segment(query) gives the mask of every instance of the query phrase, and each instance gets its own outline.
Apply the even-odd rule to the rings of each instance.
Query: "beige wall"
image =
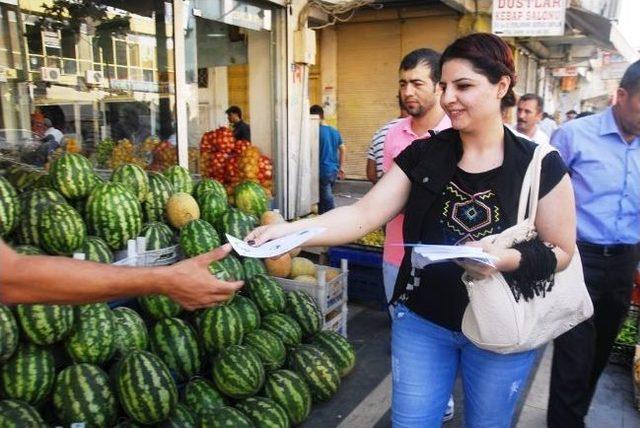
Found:
[[[433,15],[408,17],[403,19],[368,20],[358,17],[367,22],[354,22],[337,26],[337,89],[335,93],[338,128],[342,135],[347,147],[347,156],[345,171],[349,178],[365,178],[366,155],[371,136],[379,127],[398,114],[396,97],[398,89],[398,66],[403,56],[417,48],[426,47],[441,51],[456,38],[459,15],[452,11],[439,11]],[[323,56],[323,63],[327,58]]]

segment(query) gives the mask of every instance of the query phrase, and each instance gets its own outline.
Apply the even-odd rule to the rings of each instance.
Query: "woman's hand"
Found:
[[[465,245],[482,248],[484,252],[497,258],[499,260],[492,266],[469,259],[459,259],[456,263],[464,269],[473,279],[484,279],[497,272],[509,272],[517,269],[520,262],[520,253],[516,250],[499,248],[488,240],[482,240],[480,241],[474,241],[466,243]]]
[[[296,231],[295,221],[294,223],[280,223],[269,225],[260,226],[251,231],[245,238],[244,240],[251,245],[259,246],[271,240],[279,238]]]

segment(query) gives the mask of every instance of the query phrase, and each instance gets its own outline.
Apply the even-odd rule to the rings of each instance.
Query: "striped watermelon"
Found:
[[[159,357],[145,351],[132,351],[120,361],[116,377],[116,389],[123,409],[129,417],[142,424],[155,424],[166,419],[172,414],[176,407],[178,399],[177,387],[168,369]]]
[[[39,172],[34,170],[27,169],[23,169],[19,176],[11,183],[19,193],[27,191],[33,188],[35,184],[39,179],[43,175]]]
[[[18,254],[27,255],[41,255],[45,254],[42,250],[37,247],[30,245],[19,245],[14,248],[14,249]]]
[[[21,216],[15,234],[19,243],[27,245],[33,245],[37,247],[42,247],[42,241],[39,226],[39,220],[41,213],[45,211],[48,206],[55,204],[62,204],[66,202],[63,196],[55,190],[43,188],[44,189],[37,189],[24,193],[19,196],[19,200],[21,205]]]
[[[295,425],[302,423],[309,416],[312,402],[311,393],[306,383],[299,375],[292,371],[288,370],[278,370],[269,373],[265,382],[265,392],[267,397],[270,398],[280,405],[286,412],[292,424]]]
[[[53,385],[55,376],[54,358],[50,350],[30,343],[25,342],[20,344],[11,358],[5,362],[0,369],[1,381],[1,388],[5,397],[24,401],[30,404],[36,404],[42,401],[49,393]]]
[[[75,319],[73,331],[67,340],[65,346],[68,353],[74,362],[78,363],[103,364],[111,358],[115,350],[115,329],[112,311],[106,303],[99,303],[76,306],[74,315]]]
[[[174,234],[172,229],[166,224],[159,222],[152,222],[144,224],[141,235],[144,236],[146,240],[146,250],[158,250],[172,246],[174,242]]]
[[[228,209],[228,202],[226,196],[226,192],[223,197],[216,191],[211,191],[204,194],[201,198],[197,200],[201,211],[201,217],[208,222],[213,225],[219,224],[224,214]]]
[[[286,293],[287,304],[285,312],[293,318],[300,326],[304,337],[308,337],[320,331],[323,326],[323,318],[322,313],[315,299],[303,291],[294,290]]]
[[[28,305],[17,305],[16,310],[17,319],[25,336],[32,342],[38,345],[49,345],[59,341],[69,334],[74,324],[74,310],[72,306],[66,305],[46,305],[38,304]]]
[[[224,200],[225,206],[227,203],[227,193],[225,188],[223,184],[215,179],[208,178],[204,178],[197,183],[196,183],[193,189],[193,195],[199,205],[202,205],[202,199],[207,193],[212,192],[220,197],[219,198]]]
[[[266,370],[276,370],[282,367],[285,361],[286,355],[286,349],[281,339],[276,335],[264,329],[258,329],[245,335],[243,339],[243,345],[250,347],[258,354]]]
[[[265,330],[269,331],[279,337],[287,348],[295,346],[301,343],[302,335],[302,330],[298,323],[294,319],[287,315],[279,313],[273,313],[267,315],[262,319],[261,328]]]
[[[191,194],[193,189],[193,181],[187,169],[179,165],[175,165],[167,169],[163,173],[168,180],[171,184],[173,188],[175,193],[182,192]]]
[[[83,422],[88,426],[102,428],[112,427],[117,417],[117,402],[109,384],[109,379],[106,373],[98,367],[90,364],[76,364],[63,369],[57,376],[53,392],[53,403],[58,420],[67,426],[77,422]]]
[[[157,322],[152,328],[150,334],[151,351],[158,356],[176,376],[177,380],[182,381],[187,380],[200,371],[201,365],[200,351],[197,337],[195,333],[189,325],[181,319],[175,318],[166,318]]]
[[[259,356],[252,348],[238,345],[233,345],[228,347],[217,356],[213,364],[212,377],[218,389],[224,394],[237,399],[249,397],[257,393],[263,385],[265,377],[265,371]]]
[[[329,355],[317,347],[310,345],[300,345],[291,350],[288,359],[289,368],[299,374],[306,382],[310,388],[314,402],[329,400],[338,390],[340,383],[340,376],[338,370]]]
[[[190,221],[180,229],[180,244],[184,252],[187,257],[194,257],[198,255],[203,254],[220,246],[220,239],[214,227],[206,221],[201,219],[196,219]]]
[[[209,266],[209,271],[219,279],[225,281],[238,281],[244,279],[244,273],[240,261],[234,256],[230,254],[223,259],[214,261]]]
[[[110,181],[123,184],[125,188],[132,192],[141,204],[145,199],[149,190],[149,180],[145,171],[137,165],[131,164],[125,164],[116,168],[113,172]]]
[[[89,160],[80,154],[66,153],[52,163],[49,173],[56,189],[65,197],[69,199],[75,199],[82,198],[88,195],[96,183],[93,168]]]
[[[184,389],[184,401],[188,407],[190,409],[198,415],[202,414],[207,410],[217,409],[225,406],[225,400],[223,396],[215,387],[212,382],[204,378],[196,377],[188,382]]]
[[[119,307],[112,310],[115,330],[114,342],[115,350],[122,356],[133,350],[147,350],[149,339],[146,325],[138,313],[127,307]]]
[[[337,333],[332,331],[320,331],[311,339],[311,344],[321,349],[326,352],[328,356],[332,359],[338,370],[341,377],[343,377],[350,373],[356,362],[356,357],[355,350],[352,344],[347,341],[344,337]]]
[[[242,321],[236,309],[227,303],[219,306],[208,308],[204,311],[200,324],[200,330],[204,347],[208,353],[214,354],[221,351],[229,346],[241,343],[243,334],[242,325]]]
[[[242,211],[255,217],[260,218],[265,211],[267,211],[269,198],[264,188],[258,183],[251,181],[246,181],[234,187],[234,198],[236,207]]]
[[[5,177],[0,177],[0,236],[4,237],[11,233],[18,223],[20,212],[20,205],[17,192]]]
[[[256,275],[261,274],[267,275],[267,271],[263,261],[257,258],[245,258],[242,260],[242,264],[244,272],[245,279],[249,279]]]
[[[256,274],[245,283],[245,287],[250,297],[256,304],[262,314],[281,312],[285,309],[286,301],[285,293],[280,284],[274,279],[266,275],[260,274]]]
[[[29,188],[30,189],[41,188],[48,188],[55,189],[55,187],[54,183],[50,174],[46,173],[44,173],[39,176],[33,183]]]
[[[260,314],[258,309],[254,302],[248,298],[240,295],[235,295],[230,305],[235,308],[240,316],[242,322],[244,335],[254,330],[260,325]]]
[[[159,428],[196,428],[196,419],[193,414],[192,410],[183,404],[182,403],[178,403],[174,411],[169,418],[158,425]]]
[[[42,246],[48,253],[56,255],[65,255],[70,256],[73,252],[81,247],[86,240],[87,234],[85,223],[79,213],[70,204],[56,204],[46,208],[39,220],[39,226],[42,239]]]
[[[31,428],[46,428],[47,425],[37,411],[31,406],[23,401],[7,399],[0,401],[0,427],[5,428],[22,428],[26,427]]]
[[[18,340],[19,334],[17,324],[13,314],[8,307],[0,303],[0,364],[10,358],[15,351],[18,345]]]
[[[165,318],[175,317],[182,312],[182,308],[179,304],[168,297],[163,295],[149,295],[137,298],[138,302],[145,312],[154,319],[159,320]]]
[[[260,397],[250,397],[236,404],[236,408],[245,414],[253,423],[256,428],[290,428],[290,423],[289,418],[285,410],[280,405],[270,398]]]
[[[200,428],[254,428],[253,424],[249,418],[237,409],[230,407],[224,407],[213,411],[209,411],[204,413],[201,418],[199,425]]]
[[[146,222],[158,221],[161,222],[166,222],[167,220],[165,209],[166,204],[170,197],[174,192],[172,185],[162,174],[155,172],[148,172],[149,189],[147,194],[143,203],[143,210]]]
[[[128,240],[137,238],[142,228],[141,208],[138,201],[123,185],[116,183],[105,183],[95,187],[87,200],[87,225],[90,232],[104,239],[112,250],[119,250],[125,248]]]
[[[104,240],[95,236],[87,236],[87,237],[83,245],[78,250],[85,254],[85,260],[88,260],[101,263],[110,264],[114,262],[114,256],[110,248]]]
[[[222,231],[221,233],[226,233],[239,239],[243,239],[247,235],[258,225],[258,219],[239,210],[234,208],[229,208],[222,216],[220,223]]]

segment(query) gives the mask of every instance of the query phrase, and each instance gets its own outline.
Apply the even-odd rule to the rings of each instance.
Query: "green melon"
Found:
[[[10,234],[17,225],[19,220],[20,210],[20,204],[16,190],[13,187],[4,177],[0,177],[0,237],[4,237]]]
[[[258,309],[254,302],[248,298],[240,295],[235,295],[230,305],[236,309],[241,319],[243,327],[243,331],[245,334],[255,330],[260,325],[260,314]]]
[[[182,403],[178,403],[174,411],[168,419],[159,424],[158,428],[196,428],[196,417],[194,417],[192,410],[183,404]]]
[[[30,245],[19,245],[14,248],[14,249],[18,254],[27,255],[42,255],[46,253],[37,247]]]
[[[47,425],[35,408],[22,401],[8,399],[0,401],[0,427],[5,428],[46,428]]]
[[[281,339],[276,335],[264,329],[258,329],[245,335],[243,339],[243,345],[250,347],[258,354],[266,370],[276,370],[282,367],[286,358],[286,349]]]
[[[149,191],[149,180],[145,171],[139,166],[132,164],[125,164],[116,168],[113,172],[110,181],[123,184],[128,190],[132,192],[139,202],[144,202]]]
[[[226,193],[222,195],[215,191],[211,191],[204,194],[201,198],[197,200],[201,211],[201,217],[212,225],[216,225],[220,223],[224,214],[228,209],[228,203]]]
[[[170,182],[162,174],[155,172],[148,172],[149,188],[148,192],[143,203],[143,213],[147,222],[152,222],[156,221],[161,222],[166,222],[167,220],[165,209],[168,200],[174,192],[174,190]]]
[[[267,211],[269,199],[265,189],[258,183],[251,181],[246,181],[234,187],[234,199],[236,207],[247,214],[260,218],[265,211]]]
[[[175,317],[182,312],[182,308],[179,304],[168,297],[163,295],[151,295],[147,296],[138,297],[138,302],[145,312],[154,319],[159,320],[165,318]]]
[[[87,197],[96,183],[93,167],[89,160],[80,154],[66,153],[52,163],[49,173],[52,181],[55,187],[65,198],[72,199]]]
[[[193,195],[196,200],[198,204],[202,206],[202,201],[204,196],[208,193],[212,192],[220,198],[224,200],[225,206],[227,203],[227,193],[225,188],[223,184],[215,179],[207,178],[203,178],[202,180],[195,184],[193,191]]]
[[[126,248],[128,239],[135,239],[139,234],[142,228],[142,216],[140,202],[120,183],[105,183],[95,187],[87,200],[87,224],[89,232],[105,240],[112,250],[118,250]]]
[[[205,412],[201,417],[199,425],[200,428],[254,428],[253,424],[249,418],[237,409],[230,407],[224,407],[213,411]]]
[[[119,307],[112,310],[114,325],[114,344],[116,352],[120,355],[123,356],[133,350],[147,350],[149,341],[147,328],[143,320],[137,312],[127,307]]]
[[[206,221],[201,219],[196,219],[190,221],[180,229],[180,244],[184,252],[187,257],[193,257],[210,251],[220,246],[220,239],[214,227]]]
[[[42,214],[49,206],[57,204],[64,204],[66,202],[63,196],[55,190],[43,188],[44,189],[36,189],[24,193],[19,196],[21,216],[15,231],[16,239],[21,244],[42,247],[42,240],[39,225],[39,220]]]
[[[257,396],[248,398],[236,404],[236,408],[245,414],[253,423],[256,428],[290,428],[290,423],[289,418],[286,411],[280,405],[270,398],[260,397]]]
[[[157,322],[152,328],[150,332],[150,342],[152,352],[158,356],[176,376],[177,380],[182,381],[187,380],[200,371],[201,363],[199,344],[195,333],[187,323],[180,319],[176,318],[166,318]]]
[[[279,313],[271,313],[262,318],[261,328],[265,330],[269,331],[279,337],[287,348],[300,344],[302,337],[302,330],[298,323],[294,319],[287,315]]]
[[[184,388],[184,401],[189,408],[198,415],[202,415],[205,411],[217,409],[225,406],[225,400],[223,396],[215,387],[212,382],[204,378],[196,377],[189,381]]]
[[[146,240],[146,248],[148,251],[157,250],[170,247],[174,244],[174,234],[171,228],[166,224],[159,222],[152,222],[144,224],[141,235],[144,236]]]
[[[245,288],[251,298],[256,304],[262,314],[266,314],[280,312],[284,311],[286,304],[286,298],[285,293],[281,285],[274,279],[266,275],[260,274],[256,274],[245,283]]]
[[[87,236],[84,244],[77,250],[85,254],[85,260],[108,264],[113,263],[114,259],[113,253],[105,241],[99,237],[93,236]]]
[[[332,397],[338,390],[340,383],[340,376],[337,368],[327,353],[316,347],[311,345],[299,345],[291,350],[289,356],[289,367],[303,378],[310,388],[314,402],[325,401]]]
[[[258,219],[235,208],[230,208],[223,214],[219,224],[221,231],[221,235],[225,233],[240,239],[244,239],[258,224]]]
[[[0,303],[0,364],[9,359],[15,351],[18,345],[19,334],[17,324],[13,314],[8,307]]]
[[[65,346],[68,353],[72,360],[77,363],[87,363],[99,365],[104,363],[112,357],[115,351],[115,329],[112,311],[107,304],[102,303],[75,306],[74,321],[74,327],[71,334],[67,339]]]
[[[164,175],[168,180],[171,184],[175,193],[182,192],[191,194],[193,189],[193,180],[190,175],[188,169],[178,165],[176,165],[169,168],[163,172]]]
[[[0,369],[0,384],[4,397],[24,401],[30,404],[39,404],[49,393],[53,385],[55,376],[54,358],[50,350],[30,343],[21,343],[10,359],[5,362]]]
[[[299,375],[292,371],[288,370],[278,370],[270,373],[267,377],[264,390],[267,397],[270,398],[280,405],[286,412],[292,424],[297,425],[305,421],[308,417],[311,411],[312,399],[310,390],[306,383]]]
[[[106,428],[112,427],[117,417],[117,402],[109,384],[109,379],[106,373],[98,367],[90,364],[76,364],[63,369],[57,376],[53,392],[53,403],[58,420],[67,426],[80,421],[91,427]]]
[[[303,291],[294,290],[286,293],[287,302],[286,309],[286,313],[292,317],[300,326],[304,337],[312,336],[322,329],[324,320],[320,309],[315,299]]]
[[[259,391],[264,382],[265,374],[263,366],[259,356],[254,350],[249,347],[237,345],[232,345],[223,350],[216,358],[213,364],[212,377],[218,389],[224,394],[235,399],[246,398],[255,394]]]
[[[242,260],[242,264],[244,272],[245,279],[249,279],[259,274],[267,275],[268,273],[265,266],[263,260],[256,258],[245,258]]]
[[[219,306],[208,308],[203,313],[200,324],[200,330],[203,344],[206,351],[211,354],[218,353],[229,346],[241,343],[243,334],[242,321],[240,316],[235,308],[228,304],[224,304]]]
[[[311,339],[311,344],[325,351],[333,361],[337,368],[341,377],[343,377],[350,373],[354,367],[356,362],[356,357],[355,350],[352,344],[347,341],[344,337],[337,333],[332,331],[320,331]]]
[[[49,254],[70,256],[83,245],[86,240],[87,234],[85,223],[79,213],[70,204],[56,204],[46,208],[39,220],[39,227],[42,239],[42,246]]]
[[[32,342],[38,345],[50,345],[59,341],[66,337],[72,330],[74,323],[74,310],[72,306],[66,305],[23,304],[16,306],[16,315],[22,331],[26,337]]]

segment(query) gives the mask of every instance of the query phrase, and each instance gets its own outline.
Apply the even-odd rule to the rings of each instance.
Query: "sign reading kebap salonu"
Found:
[[[522,36],[558,36],[564,34],[564,30],[566,6],[566,0],[493,0],[492,29],[494,34],[507,37]]]

